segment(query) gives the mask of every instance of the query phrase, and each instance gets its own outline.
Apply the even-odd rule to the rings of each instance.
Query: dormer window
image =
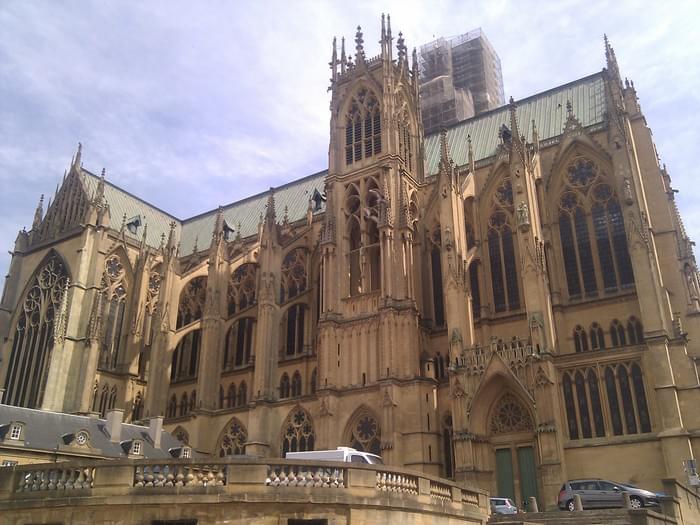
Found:
[[[87,431],[81,430],[76,434],[75,439],[74,441],[76,445],[81,446],[85,446],[88,444],[89,440],[89,435]]]
[[[142,455],[143,445],[141,441],[139,440],[134,440],[132,443],[130,454],[133,455]]]
[[[23,430],[24,425],[21,423],[12,423],[11,426],[9,434],[9,439],[12,440],[19,440],[22,438]]]
[[[142,224],[141,215],[137,215],[127,220],[125,224],[127,229],[132,235],[137,235],[138,229]]]
[[[223,233],[224,239],[225,241],[229,241],[233,240],[235,231],[233,227],[230,226],[226,220],[224,220],[223,227]]]
[[[178,447],[169,449],[169,453],[170,453],[172,457],[177,458],[184,459],[188,459],[192,457],[192,451],[191,447],[187,446]]]
[[[315,189],[311,199],[312,203],[312,211],[317,212],[321,210],[322,204],[326,199],[317,189]]]
[[[187,459],[191,458],[191,449],[188,447],[183,447],[182,450],[181,454],[181,458],[183,458]]]

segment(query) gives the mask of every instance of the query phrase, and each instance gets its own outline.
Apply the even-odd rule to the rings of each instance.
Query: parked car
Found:
[[[492,513],[497,514],[518,514],[518,509],[511,499],[508,498],[492,497],[490,499],[489,497]]]
[[[583,509],[624,507],[623,492],[628,492],[630,496],[630,501],[632,508],[640,508],[648,506],[659,506],[657,494],[628,484],[599,479],[581,479],[567,481],[560,489],[558,500],[558,507],[562,510],[575,511],[574,495],[579,494],[581,498]]]

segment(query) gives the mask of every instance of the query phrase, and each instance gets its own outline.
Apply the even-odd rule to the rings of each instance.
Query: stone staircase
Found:
[[[677,520],[647,509],[607,509],[605,510],[591,510],[576,512],[556,511],[510,515],[492,515],[487,525],[678,525]]]

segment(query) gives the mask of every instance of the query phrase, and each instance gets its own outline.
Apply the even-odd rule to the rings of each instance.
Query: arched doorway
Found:
[[[511,392],[505,392],[494,404],[490,412],[488,430],[490,443],[494,454],[495,496],[512,498],[521,508],[526,508],[530,496],[538,498],[536,437],[532,415],[520,398]]]

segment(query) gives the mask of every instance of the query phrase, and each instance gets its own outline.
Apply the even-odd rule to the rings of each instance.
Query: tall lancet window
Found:
[[[385,199],[381,194],[376,178],[368,177],[357,183],[351,183],[346,186],[344,211],[346,222],[346,235],[348,251],[347,260],[349,284],[349,295],[353,296],[378,290],[381,286],[381,257],[379,224],[381,208]]]
[[[123,330],[127,291],[125,277],[125,268],[119,255],[113,254],[106,259],[99,300],[102,314],[102,333],[99,364],[101,369],[112,370],[116,368],[119,358],[119,354],[123,341]]]
[[[565,186],[559,201],[559,230],[569,298],[576,299],[586,296],[597,296],[600,290],[609,293],[634,285],[634,278],[629,254],[621,209],[614,191],[605,174],[601,172],[593,161],[578,156],[568,167],[564,176]]]
[[[51,353],[53,349],[56,318],[60,311],[62,299],[67,286],[68,272],[58,255],[51,255],[39,269],[31,281],[23,302],[18,304],[18,316],[10,353],[8,369],[5,384],[5,403],[11,405],[36,408],[41,404],[45,387]]]
[[[487,237],[494,307],[496,313],[520,309],[519,281],[516,258],[514,234],[512,225],[513,221],[513,192],[510,179],[505,178],[494,194],[493,205],[493,210],[488,222],[488,232]]]
[[[441,257],[441,235],[440,226],[438,225],[429,237],[431,270],[433,294],[433,303],[434,323],[436,327],[445,327],[445,315],[443,287],[443,277]]]
[[[381,152],[381,117],[379,104],[377,99],[371,91],[362,87],[353,98],[346,119],[346,165],[374,156]]]
[[[406,168],[411,172],[413,168],[413,154],[410,122],[411,122],[408,110],[405,106],[405,102],[403,102],[404,107],[400,111],[398,130],[399,134],[399,155],[404,161]]]

